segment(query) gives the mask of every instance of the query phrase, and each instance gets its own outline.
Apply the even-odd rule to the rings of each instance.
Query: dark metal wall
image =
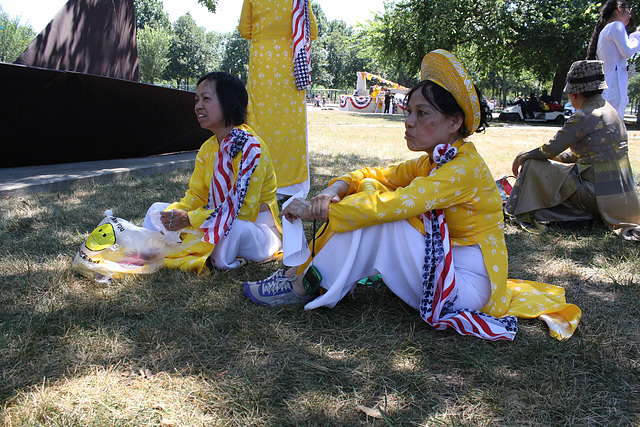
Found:
[[[10,167],[134,157],[197,149],[212,133],[200,128],[194,113],[194,93],[106,77],[0,63],[0,145],[2,149],[0,167]]]
[[[66,4],[16,61],[19,64],[44,68],[85,73],[135,81],[139,81],[139,72],[135,22],[135,14],[133,0],[69,0]]]

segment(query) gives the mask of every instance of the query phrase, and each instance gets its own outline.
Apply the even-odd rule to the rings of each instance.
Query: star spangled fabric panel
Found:
[[[296,84],[298,90],[303,90],[310,86],[311,82],[311,74],[310,47],[311,41],[309,11],[309,0],[293,0],[293,51],[294,73]]]

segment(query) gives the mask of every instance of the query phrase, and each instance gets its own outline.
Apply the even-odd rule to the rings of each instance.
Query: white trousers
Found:
[[[311,309],[323,306],[333,307],[348,293],[354,289],[358,280],[380,273],[383,281],[393,292],[414,309],[419,310],[423,287],[422,275],[425,255],[425,237],[405,220],[376,225],[352,231],[335,234],[315,257],[313,263],[323,276],[321,286],[328,291],[307,304],[304,309]],[[490,281],[480,248],[475,246],[452,246],[452,255],[456,278],[457,299],[453,309],[480,309],[488,302],[490,295]]]
[[[267,210],[259,213],[255,222],[240,220],[236,219],[233,223],[229,234],[221,239],[210,254],[210,258],[213,266],[220,269],[233,269],[239,267],[244,260],[256,262],[267,261],[282,249],[281,235],[277,227],[271,211]],[[166,230],[159,221],[159,216],[153,212],[162,212],[168,207],[170,203],[156,202],[149,208],[142,226],[152,230],[166,232]]]
[[[606,81],[608,88],[604,90],[602,96],[606,100],[615,108],[623,121],[624,122],[625,113],[628,102],[628,81],[627,66],[623,67],[619,66],[606,77],[608,78]]]

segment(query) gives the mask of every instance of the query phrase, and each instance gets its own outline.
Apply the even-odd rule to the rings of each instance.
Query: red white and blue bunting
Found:
[[[346,108],[349,102],[357,109],[364,109],[368,107],[372,102],[373,98],[366,96],[354,96],[340,95],[340,108]]]

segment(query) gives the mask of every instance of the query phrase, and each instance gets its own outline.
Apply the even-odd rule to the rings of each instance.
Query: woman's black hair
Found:
[[[408,105],[412,95],[419,90],[425,99],[439,112],[448,116],[453,116],[460,112],[463,119],[463,123],[459,131],[462,137],[468,137],[469,133],[464,125],[465,116],[464,112],[452,94],[448,91],[437,84],[430,80],[423,80],[411,89],[406,96],[406,105]],[[479,126],[476,132],[480,132],[484,131],[487,125],[487,116],[490,112],[485,99],[484,100],[479,89],[474,85],[480,104],[481,116]]]
[[[248,102],[248,93],[242,81],[238,78],[226,72],[212,72],[205,75],[199,79],[198,85],[206,80],[214,83],[217,96],[221,106],[225,120],[225,126],[238,126],[246,123]]]
[[[598,38],[603,28],[604,28],[614,12],[620,6],[630,7],[629,2],[622,0],[607,0],[600,9],[600,14],[590,40],[586,59],[591,60],[595,60],[596,58]]]

